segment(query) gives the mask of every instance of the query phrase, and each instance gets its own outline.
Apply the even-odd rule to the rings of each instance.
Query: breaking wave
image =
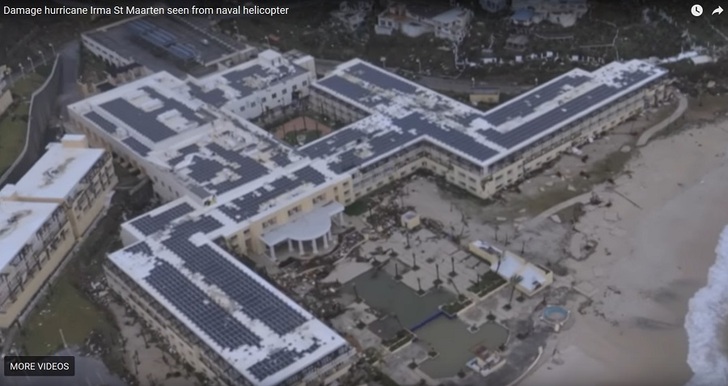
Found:
[[[694,374],[686,386],[701,386],[728,385],[728,357],[726,356],[728,343],[728,226],[722,232],[716,251],[717,255],[716,261],[709,271],[707,285],[698,291],[689,302],[689,308],[685,322],[689,345],[687,362]]]

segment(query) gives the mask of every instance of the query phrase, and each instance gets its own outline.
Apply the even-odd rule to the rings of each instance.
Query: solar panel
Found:
[[[320,347],[318,343],[315,343],[303,351],[293,351],[285,348],[274,352],[262,360],[249,367],[248,370],[259,382],[275,374],[294,363],[301,358],[310,353],[315,351]]]
[[[244,345],[259,346],[261,341],[257,336],[218,304],[180,272],[169,263],[162,261],[158,261],[145,280],[150,285],[175,308],[201,330],[206,335],[221,347],[234,350]]]
[[[408,94],[414,94],[418,88],[415,86],[397,78],[389,73],[382,71],[369,64],[360,63],[350,67],[346,71],[347,73],[376,86],[386,90],[391,90],[393,89]]]
[[[374,93],[364,88],[337,75],[333,75],[316,83],[316,86],[320,87],[322,86],[343,96],[366,105],[366,104],[362,102],[371,97]]]
[[[496,108],[486,113],[484,117],[488,122],[495,126],[499,126],[512,119],[529,115],[535,111],[535,109],[545,103],[555,100],[559,95],[568,90],[567,85],[570,88],[576,87],[589,81],[590,77],[586,76],[567,74],[561,78],[531,91],[524,95],[508,102],[501,107]]]
[[[114,124],[99,115],[98,113],[92,111],[84,115],[89,119],[97,125],[102,129],[107,132],[113,134],[116,132],[117,128]]]
[[[509,149],[558,125],[596,105],[612,97],[618,93],[620,89],[604,85],[600,85],[587,93],[571,100],[505,133],[501,133],[493,129],[484,130],[478,131],[495,143]]]
[[[169,239],[162,242],[165,247],[172,251],[184,261],[186,268],[193,272],[198,272],[204,277],[204,281],[219,288],[242,307],[241,311],[252,319],[261,321],[279,335],[285,335],[306,322],[306,318],[258,282],[251,276],[237,267],[208,245],[196,246],[189,242],[189,236],[197,232],[208,233],[222,225],[212,217],[206,216],[194,221],[190,221],[176,225]]]
[[[131,221],[131,225],[146,236],[153,234],[167,227],[174,220],[194,211],[194,208],[187,203],[181,203],[155,215],[150,214],[146,214],[136,219]]]
[[[141,242],[126,248],[125,251],[129,252],[130,253],[136,253],[143,254],[148,256],[152,256],[153,254],[151,249],[147,243],[145,242]]]
[[[124,99],[118,98],[99,105],[100,107],[122,121],[132,129],[137,131],[144,136],[156,143],[175,135],[176,133],[171,129],[157,120],[156,117],[158,113],[142,111]]]
[[[122,141],[133,150],[142,156],[146,156],[150,151],[150,149],[145,145],[140,142],[136,139],[132,137],[127,138]]]
[[[227,216],[234,221],[241,222],[257,214],[262,204],[274,198],[282,195],[295,189],[304,182],[300,180],[293,181],[288,177],[282,177],[275,180],[270,184],[275,188],[271,191],[261,188],[246,194],[218,208]]]

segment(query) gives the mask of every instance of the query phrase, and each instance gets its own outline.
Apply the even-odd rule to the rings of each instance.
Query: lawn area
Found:
[[[114,326],[107,322],[106,316],[77,289],[67,277],[61,277],[53,286],[51,291],[43,303],[38,305],[38,312],[33,313],[26,322],[26,326],[20,339],[24,351],[29,355],[47,355],[56,352],[63,347],[63,342],[60,332],[61,330],[68,346],[82,346],[94,330],[105,335],[115,332]]]
[[[42,76],[34,73],[15,83],[11,90],[14,100],[13,104],[9,108],[0,118],[0,176],[12,164],[22,151],[24,147],[27,129],[29,110],[30,98],[33,92],[43,84],[46,79]]]
[[[51,286],[46,298],[41,301],[26,320],[22,331],[17,340],[18,345],[29,355],[46,355],[57,351],[63,344],[64,337],[67,345],[84,349],[89,338],[93,337],[93,345],[109,351],[102,354],[104,361],[110,369],[118,374],[122,374],[123,368],[118,360],[121,356],[119,332],[111,315],[100,305],[95,302],[89,293],[94,283],[98,283],[101,277],[103,257],[107,252],[119,248],[119,240],[114,236],[118,229],[121,213],[121,206],[112,206],[107,213],[86,237],[73,256],[66,257],[74,260],[68,263],[61,275]]]
[[[504,285],[507,281],[494,271],[488,271],[480,277],[479,282],[474,284],[468,288],[468,292],[469,291],[476,294],[481,298],[485,296]]]

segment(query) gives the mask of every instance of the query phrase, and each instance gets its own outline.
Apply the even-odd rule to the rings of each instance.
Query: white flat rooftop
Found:
[[[36,232],[46,223],[57,208],[59,204],[47,203],[33,203],[3,200],[0,199],[0,269],[5,268],[10,261],[20,252],[27,243],[32,242],[36,236]]]
[[[179,223],[173,227],[146,240],[109,255],[110,261],[145,290],[179,322],[196,335],[222,359],[255,385],[273,386],[329,355],[337,356],[350,347],[343,338],[211,241],[208,234],[225,225],[208,216],[203,216],[195,220]]]
[[[14,190],[21,196],[25,197],[44,198],[62,200],[71,195],[81,180],[92,167],[104,154],[104,149],[64,147],[62,143],[50,143],[45,153],[33,166],[15,185]],[[80,139],[74,137],[68,139]]]

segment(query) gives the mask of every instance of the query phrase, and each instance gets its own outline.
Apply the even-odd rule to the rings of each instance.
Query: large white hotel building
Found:
[[[181,352],[196,368],[230,384],[272,385],[293,384],[312,379],[334,379],[346,370],[354,350],[342,338],[248,269],[231,256],[265,254],[273,260],[293,254],[316,254],[332,248],[341,225],[343,208],[371,191],[421,169],[428,169],[479,198],[488,198],[570,148],[612,128],[666,97],[666,71],[639,60],[612,63],[592,72],[575,69],[485,113],[358,59],[342,64],[318,81],[311,56],[280,54],[267,49],[252,60],[204,78],[181,80],[163,71],[76,103],[68,108],[76,131],[135,166],[151,179],[155,191],[167,204],[122,226],[124,249],[110,255],[107,273],[112,288],[119,293]],[[349,124],[305,146],[292,148],[250,121],[267,112],[305,100],[311,109]]]

